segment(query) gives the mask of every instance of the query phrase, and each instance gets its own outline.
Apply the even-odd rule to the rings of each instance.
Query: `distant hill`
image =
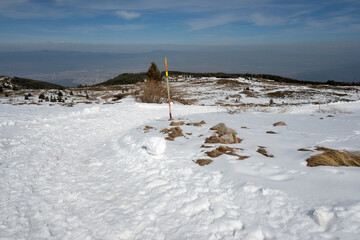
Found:
[[[360,86],[360,83],[341,82],[330,80],[323,82],[310,81],[298,80],[286,77],[276,75],[268,74],[253,74],[247,73],[243,74],[237,73],[224,73],[220,72],[214,73],[199,73],[189,72],[173,71],[169,71],[169,76],[181,76],[204,77],[229,78],[238,78],[240,77],[248,79],[253,78],[261,78],[271,80],[282,83],[302,84],[321,85],[344,86]],[[143,82],[147,78],[146,73],[127,73],[121,74],[114,78],[102,83],[94,85],[95,86],[103,85],[102,86],[112,85],[133,84],[139,82]],[[165,72],[162,72],[163,77],[165,74]]]
[[[147,78],[146,73],[142,72],[140,73],[125,73],[121,74],[116,77],[105,82],[94,85],[95,86],[104,86],[115,85],[132,84],[140,82],[142,82]]]
[[[64,87],[60,85],[47,82],[29,79],[17,77],[13,77],[12,79],[11,77],[11,83],[15,85],[19,88],[30,89],[64,89]]]

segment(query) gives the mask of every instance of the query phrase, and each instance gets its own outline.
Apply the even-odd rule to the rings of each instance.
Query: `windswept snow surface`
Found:
[[[216,107],[173,105],[173,115],[188,123],[204,120],[208,123],[199,127],[185,125],[181,127],[186,136],[176,138],[174,142],[166,141],[160,130],[169,126],[167,105],[139,104],[130,99],[125,99],[114,105],[77,105],[72,108],[57,106],[24,106],[0,105],[0,239],[7,239],[260,239],[358,239],[360,232],[360,169],[351,167],[325,167],[307,168],[305,159],[315,152],[298,152],[297,148],[310,148],[318,146],[360,151],[360,102],[337,104],[336,109],[347,109],[351,114],[332,114],[336,117],[327,117],[328,113],[316,113],[317,106],[304,106],[291,109],[286,114],[272,113],[244,113],[231,115]],[[241,162],[233,156],[225,155],[215,158],[212,164],[202,167],[194,163],[196,159],[205,158],[204,139],[212,134],[209,128],[220,122],[236,130],[243,141],[231,147],[242,148],[236,153],[251,156]],[[263,146],[276,157],[268,158],[256,152],[258,146]],[[285,120],[287,127],[273,127],[272,123]],[[145,133],[145,124],[155,128]],[[278,134],[265,134],[270,130]]]

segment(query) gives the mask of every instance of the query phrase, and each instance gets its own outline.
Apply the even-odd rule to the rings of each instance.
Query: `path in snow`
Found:
[[[0,166],[0,238],[25,239],[45,239],[53,237],[57,239],[268,239],[312,239],[333,238],[339,234],[343,237],[353,238],[360,228],[351,221],[359,218],[360,205],[339,206],[336,210],[325,207],[315,207],[308,203],[290,197],[281,191],[262,187],[246,181],[234,184],[224,180],[224,173],[203,168],[189,161],[186,150],[170,154],[167,142],[157,136],[147,135],[143,138],[136,128],[152,120],[167,123],[167,105],[151,105],[130,103],[111,106],[77,106],[73,108],[26,106],[1,106],[2,113],[0,121],[0,147],[2,152]],[[178,111],[185,115],[192,113],[211,112],[214,108],[178,106]]]

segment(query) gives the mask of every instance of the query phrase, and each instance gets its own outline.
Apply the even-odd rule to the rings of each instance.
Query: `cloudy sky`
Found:
[[[170,44],[195,45],[271,44],[294,43],[301,42],[346,41],[355,42],[360,40],[360,0],[227,0],[97,0],[0,0],[0,44],[15,43],[47,43],[106,44]]]
[[[268,73],[308,80],[316,80],[360,81],[360,0],[0,0],[0,74],[20,76],[48,80],[49,74],[61,76],[66,75],[66,79],[76,81],[85,76],[92,75],[95,67],[100,80],[125,72],[146,71],[146,67],[154,60],[162,67],[164,55],[168,56],[173,70],[213,72],[218,71],[238,73]],[[62,55],[64,51],[130,54],[113,56],[105,55]],[[57,50],[49,54],[43,52],[41,56],[35,52],[29,55],[29,50]],[[69,58],[78,59],[69,64]],[[58,66],[68,66],[65,70]],[[22,51],[26,54],[14,54]],[[85,71],[90,74],[82,76]]]

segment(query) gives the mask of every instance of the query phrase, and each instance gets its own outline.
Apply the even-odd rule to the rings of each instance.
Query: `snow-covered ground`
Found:
[[[284,113],[275,108],[268,112],[238,112],[231,115],[225,107],[174,104],[172,108],[175,121],[194,122],[203,120],[207,123],[201,126],[181,125],[185,136],[167,142],[161,129],[169,127],[167,104],[141,104],[128,97],[113,105],[90,104],[78,104],[71,108],[61,106],[0,104],[0,239],[358,239],[360,235],[360,169],[353,167],[306,167],[306,158],[315,152],[296,151],[300,148],[313,149],[318,146],[355,151],[360,151],[360,102],[325,104],[319,114],[317,105],[289,106]],[[201,148],[205,139],[213,133],[209,128],[220,122],[236,130],[243,142],[229,146],[239,148],[236,153],[251,157],[240,161],[235,156],[223,155],[214,159],[213,163],[201,167],[192,161],[202,158],[209,158],[204,153],[212,148]],[[268,158],[255,151],[262,145],[274,158]],[[274,127],[272,123],[285,121],[287,126]],[[144,132],[145,125],[154,127]],[[271,130],[278,134],[266,134]],[[219,144],[207,144],[215,148]]]

